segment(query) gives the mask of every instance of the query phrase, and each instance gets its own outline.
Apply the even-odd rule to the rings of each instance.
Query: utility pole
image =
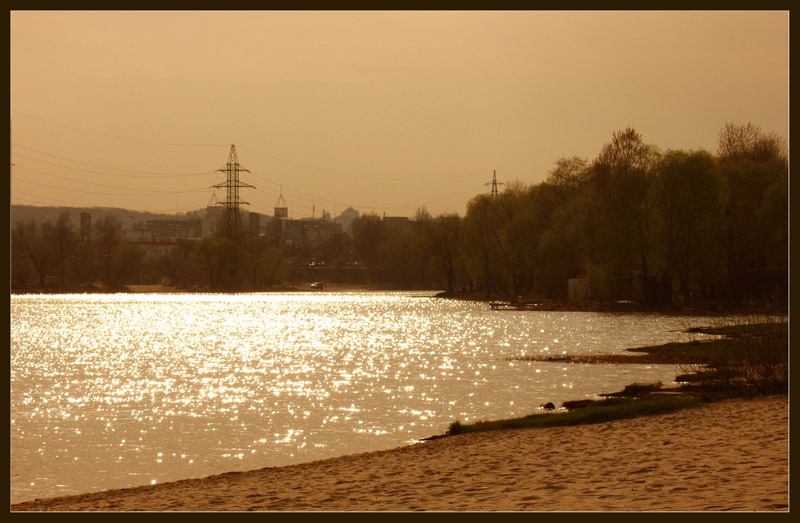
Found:
[[[285,226],[284,222],[288,219],[288,205],[282,195],[282,184],[280,187],[280,193],[274,208],[274,219],[273,223],[274,231],[274,244],[278,246],[282,246],[285,238]]]
[[[501,182],[497,182],[496,177],[496,171],[497,170],[493,171],[493,178],[492,182],[489,182],[484,185],[491,185],[491,196],[493,197],[497,197],[499,193],[498,190],[498,185],[505,185]]]
[[[241,204],[249,205],[249,203],[239,200],[239,188],[255,188],[254,186],[244,183],[239,180],[239,172],[251,172],[247,169],[241,168],[238,161],[238,157],[235,149],[235,145],[231,145],[228,161],[225,167],[216,171],[226,173],[226,181],[212,186],[212,188],[226,188],[226,200],[216,204],[225,208],[225,212],[222,223],[222,230],[224,235],[231,239],[236,239],[241,235],[242,231],[241,217],[239,213],[239,208]]]

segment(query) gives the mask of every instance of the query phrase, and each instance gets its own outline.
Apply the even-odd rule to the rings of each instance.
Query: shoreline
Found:
[[[731,399],[673,413],[577,426],[506,430],[455,435],[388,450],[350,455],[283,467],[272,467],[137,487],[22,502],[11,505],[11,511],[516,511],[788,511],[788,396],[784,394],[746,399]]]
[[[323,289],[316,289],[311,286],[312,282],[305,282],[255,291],[215,291],[201,287],[188,289],[165,285],[126,285],[120,288],[110,288],[92,285],[77,285],[64,288],[46,287],[30,287],[22,289],[11,290],[11,295],[94,294],[246,294],[316,292],[321,294],[344,292],[419,292],[430,293],[432,298],[483,303],[489,306],[498,300],[479,293],[464,292],[452,294],[436,289],[405,289],[386,287],[380,285],[349,283],[325,283]],[[499,309],[498,313],[507,311],[516,312],[595,312],[615,314],[671,314],[687,316],[722,316],[740,313],[747,310],[746,304],[734,302],[712,303],[697,307],[679,307],[675,306],[651,307],[636,303],[577,303],[560,300],[545,300],[535,307],[511,308]]]
[[[433,298],[484,303],[491,305],[498,298],[488,298],[483,293],[473,292],[460,292],[452,294],[436,289],[402,289],[370,284],[325,283],[323,289],[312,288],[312,282],[305,282],[255,291],[215,291],[205,288],[182,288],[160,284],[148,285],[131,284],[115,289],[92,285],[75,285],[64,288],[28,287],[23,289],[11,290],[10,295],[92,294],[229,294],[314,292],[318,293],[357,292],[419,292],[430,293]],[[535,306],[518,308],[505,308],[498,311],[527,312],[581,312],[670,314],[681,315],[722,316],[749,311],[747,303],[731,302],[713,302],[694,307],[667,306],[653,307],[635,303],[579,303],[561,300],[551,300],[547,299]]]

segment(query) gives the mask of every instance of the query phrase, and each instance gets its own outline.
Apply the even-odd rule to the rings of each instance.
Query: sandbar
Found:
[[[12,511],[504,511],[751,511],[788,512],[789,508],[789,408],[786,394],[752,399],[731,399],[673,413],[580,426],[509,430],[446,437],[394,449],[353,455],[295,465],[231,473],[147,486],[24,502],[10,506]]]

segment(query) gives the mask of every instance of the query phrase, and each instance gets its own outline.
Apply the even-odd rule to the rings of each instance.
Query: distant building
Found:
[[[344,211],[337,217],[333,221],[341,226],[341,230],[349,234],[352,234],[352,222],[361,215],[359,212],[351,207],[349,207]]]
[[[201,220],[201,238],[204,238],[212,236],[216,233],[219,222],[224,212],[224,208],[220,206],[208,206],[205,215]]]
[[[146,226],[139,231],[140,241],[157,242],[175,242],[181,239],[199,239],[202,235],[202,220],[198,219],[191,219],[187,220],[147,220]]]
[[[280,220],[273,217],[274,216],[253,212],[248,212],[248,234],[255,236],[271,236],[275,234],[275,227]]]
[[[341,224],[320,219],[306,218],[299,220],[286,220],[284,223],[284,242],[291,245],[300,246],[315,247],[335,234],[342,231]]]

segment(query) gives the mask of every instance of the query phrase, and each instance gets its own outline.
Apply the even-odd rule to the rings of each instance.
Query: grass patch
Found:
[[[664,345],[627,349],[631,354],[556,356],[526,356],[507,358],[511,360],[583,363],[660,363],[681,365],[688,372],[675,378],[684,384],[677,390],[661,391],[661,384],[635,384],[627,386],[621,392],[601,395],[605,399],[569,401],[563,403],[566,413],[536,413],[524,417],[462,424],[459,420],[451,424],[446,435],[495,430],[590,424],[666,413],[699,406],[707,402],[730,398],[785,393],[788,389],[788,317],[764,312],[755,312],[743,318],[735,325],[693,328],[683,331],[727,336],[723,339],[668,343]]]
[[[496,430],[561,426],[569,426],[599,423],[622,419],[628,419],[642,416],[662,414],[700,406],[703,402],[694,398],[678,396],[670,397],[650,397],[642,399],[616,399],[612,403],[600,404],[583,408],[565,413],[541,414],[533,414],[519,418],[514,418],[491,421],[480,421],[468,424],[463,424],[457,421],[451,424],[447,433],[449,435]]]
[[[634,383],[626,386],[621,392],[601,394],[601,396],[608,397],[619,397],[632,398],[644,396],[657,391],[661,390],[663,384],[659,383],[645,384]]]
[[[630,398],[605,398],[607,399],[597,400],[590,399],[566,401],[562,403],[562,406],[569,411],[595,406],[614,405],[626,402]]]
[[[711,334],[723,335],[727,338],[708,343],[701,360],[683,364],[684,369],[691,372],[679,377],[680,381],[689,382],[683,389],[709,399],[728,397],[743,397],[787,392],[788,388],[788,318],[782,318],[777,321],[765,314],[756,314],[746,317],[738,324],[689,330]]]
[[[733,346],[734,341],[730,339],[720,339],[716,340],[697,340],[686,342],[673,342],[655,346],[649,346],[626,349],[627,354],[575,355],[552,356],[536,355],[526,355],[509,358],[508,360],[521,361],[556,362],[561,363],[622,364],[706,364],[721,353],[729,352]]]
[[[743,323],[735,325],[727,325],[712,327],[697,327],[686,329],[685,332],[690,333],[701,333],[705,334],[727,336],[733,338],[737,338],[745,336],[764,336],[779,335],[785,325],[779,321],[761,321],[752,323]]]

